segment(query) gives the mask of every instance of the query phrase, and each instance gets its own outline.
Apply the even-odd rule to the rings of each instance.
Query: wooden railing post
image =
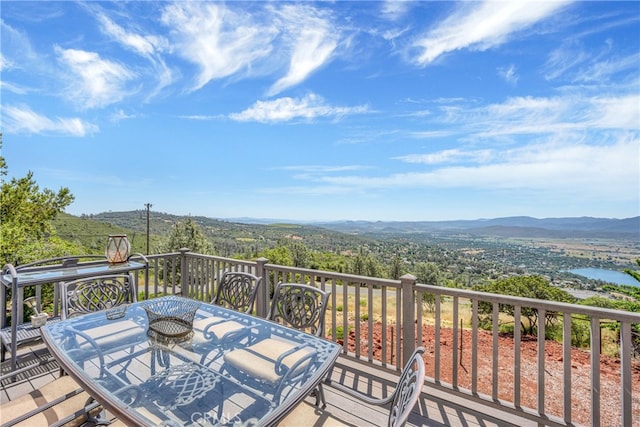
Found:
[[[402,287],[402,358],[402,366],[397,367],[400,369],[407,363],[415,348],[415,293],[414,288],[416,284],[417,278],[410,274],[404,274],[400,279]]]
[[[187,297],[191,297],[191,290],[188,264],[187,263],[187,253],[191,250],[188,248],[179,248],[180,255],[180,278],[181,292],[182,296]],[[175,288],[174,291],[175,294]]]
[[[257,316],[262,317],[266,317],[268,313],[268,307],[269,297],[268,299],[267,273],[265,267],[265,265],[270,261],[266,258],[263,257],[256,259],[256,277],[262,277],[262,281],[258,290],[256,301],[256,312]]]

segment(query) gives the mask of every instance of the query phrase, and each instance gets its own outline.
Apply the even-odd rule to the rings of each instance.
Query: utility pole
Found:
[[[149,203],[145,203],[146,211],[146,255],[149,255],[150,237],[150,208],[153,206]]]

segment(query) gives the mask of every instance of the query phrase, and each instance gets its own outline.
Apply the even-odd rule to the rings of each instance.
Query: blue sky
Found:
[[[540,218],[578,216],[625,218],[640,215],[640,2],[429,2],[276,2],[105,2],[5,1],[1,2],[1,91],[2,149],[11,177],[21,177],[31,170],[41,188],[69,187],[76,200],[66,211],[74,215],[140,209],[150,202],[154,211],[221,218],[248,217],[306,220],[436,220],[489,218],[524,215]]]

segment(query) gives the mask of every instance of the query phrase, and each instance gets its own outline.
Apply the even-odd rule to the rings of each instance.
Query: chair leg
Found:
[[[315,405],[317,408],[321,409],[325,409],[326,407],[326,401],[325,397],[322,383],[319,383],[316,389],[313,390],[312,395],[315,395],[316,400]]]

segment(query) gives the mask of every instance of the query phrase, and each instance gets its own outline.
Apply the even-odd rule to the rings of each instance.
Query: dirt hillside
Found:
[[[573,348],[572,353],[571,373],[572,383],[572,417],[574,424],[591,425],[590,415],[591,409],[590,353],[585,350]],[[452,330],[448,328],[441,328],[440,351],[440,380],[452,384],[452,352],[457,351],[459,356],[458,385],[464,388],[471,388],[471,331],[464,331],[456,346],[452,340]],[[621,395],[620,380],[620,359],[602,355],[600,364],[601,398],[601,426],[620,426]],[[563,413],[563,356],[562,345],[554,341],[547,340],[545,344],[545,410],[547,414],[561,417]],[[526,336],[521,342],[521,405],[531,408],[537,408],[537,365],[538,361],[537,340]],[[499,336],[498,373],[498,397],[513,402],[513,390],[514,344],[513,337],[509,335]],[[480,330],[478,340],[478,352],[479,392],[488,395],[492,394],[492,333]],[[434,327],[425,325],[423,329],[424,345],[427,350],[425,356],[426,372],[428,377],[434,378]],[[632,388],[634,424],[640,425],[640,361],[635,360],[633,364]],[[382,343],[381,324],[377,323],[374,327],[374,357],[380,360],[382,353]],[[368,325],[365,321],[360,327],[361,342],[367,343]],[[352,329],[349,335],[349,350],[355,352],[355,333]],[[387,344],[387,355],[393,354],[389,338]],[[361,349],[362,354],[367,354],[368,348],[364,345]],[[462,342],[462,353],[460,353],[460,342]],[[395,364],[395,360],[387,361]]]

